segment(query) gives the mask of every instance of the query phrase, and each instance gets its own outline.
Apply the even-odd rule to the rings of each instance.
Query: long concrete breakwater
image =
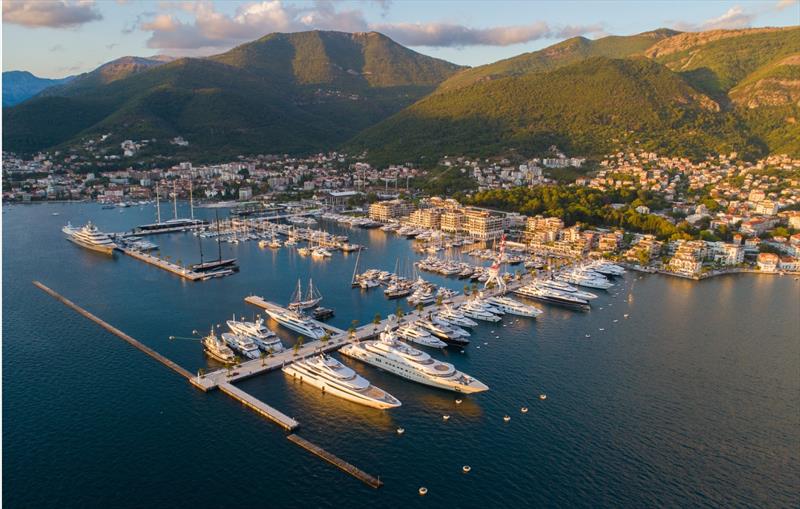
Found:
[[[38,281],[33,281],[34,286],[42,290],[49,295],[67,306],[133,346],[174,371],[185,378],[191,383],[205,392],[207,389],[201,385],[196,384],[194,380],[194,376],[184,368],[147,346],[86,310],[59,294],[42,283]]]

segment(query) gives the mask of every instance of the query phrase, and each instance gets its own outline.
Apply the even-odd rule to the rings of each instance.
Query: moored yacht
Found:
[[[574,309],[584,310],[588,310],[590,306],[587,300],[576,297],[572,294],[554,289],[545,287],[541,287],[533,285],[528,285],[515,290],[514,293],[520,296],[544,302]]]
[[[262,351],[273,353],[278,353],[286,349],[275,333],[266,327],[260,318],[254,322],[238,321],[234,319],[226,321],[226,323],[230,330],[234,333],[250,337]]]
[[[448,344],[455,345],[464,345],[469,343],[468,339],[460,333],[449,326],[441,323],[434,323],[433,321],[425,319],[421,319],[414,322],[414,325],[428,331],[431,334],[439,338]],[[464,333],[463,329],[460,330]]]
[[[488,386],[473,378],[455,369],[454,365],[436,360],[429,355],[397,340],[394,333],[387,327],[378,340],[363,341],[347,345],[340,350],[342,354],[365,362],[371,365],[390,372],[407,379],[431,386],[463,393],[475,393],[489,390]]]
[[[96,226],[89,222],[85,226],[78,228],[74,227],[69,223],[61,229],[67,239],[80,246],[88,249],[106,254],[113,254],[114,250],[118,248],[117,244],[106,234],[98,230]]]
[[[254,359],[260,357],[260,351],[253,339],[247,336],[235,333],[223,333],[222,336],[223,341],[232,349],[238,352],[249,359]]]
[[[576,297],[586,300],[596,299],[598,296],[595,294],[590,292],[579,290],[573,286],[561,281],[551,280],[546,279],[544,280],[536,280],[530,284],[537,286],[550,288],[568,293]]]
[[[432,335],[427,331],[412,325],[398,327],[397,336],[408,341],[433,348],[445,348],[447,344]]]
[[[459,309],[466,317],[477,320],[493,322],[497,322],[501,320],[500,317],[488,311],[482,306],[474,301],[469,301],[461,306]]]
[[[447,306],[442,310],[437,313],[438,317],[452,324],[462,327],[473,327],[477,326],[477,322],[467,317],[460,311],[456,310],[449,306]]]
[[[327,334],[324,329],[315,323],[315,322],[299,312],[287,309],[267,308],[266,313],[285,327],[295,331],[311,339],[320,339]]]
[[[332,357],[323,354],[317,356],[298,360],[283,367],[282,372],[322,390],[324,393],[328,393],[349,401],[370,407],[382,409],[395,408],[401,406],[401,402],[388,393],[372,384],[353,370]]]
[[[209,335],[202,338],[201,342],[207,354],[214,359],[227,364],[235,361],[235,354],[212,330]]]
[[[525,304],[513,298],[502,296],[494,296],[486,299],[488,303],[510,314],[534,318],[541,314],[542,310],[534,306]]]

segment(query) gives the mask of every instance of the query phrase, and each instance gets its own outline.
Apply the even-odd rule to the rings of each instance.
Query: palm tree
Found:
[[[302,336],[298,336],[297,342],[295,343],[294,348],[294,352],[295,356],[297,355],[299,350],[303,345],[304,341],[304,337]]]
[[[265,366],[265,360],[267,356],[267,354],[266,353],[262,351],[259,355],[261,359],[261,363],[262,367]]]
[[[402,308],[398,307],[395,313],[395,315],[399,318],[397,319],[402,319],[404,316],[404,312]]]
[[[464,295],[467,296],[468,296],[470,292],[469,289],[469,285],[467,285],[465,284],[463,288]]]
[[[234,366],[230,363],[226,363],[225,368],[227,372],[227,376],[230,378],[233,367]]]
[[[436,298],[436,304],[437,306],[441,306],[443,302],[443,297],[442,295],[438,295]]]
[[[273,347],[269,347],[267,351],[269,357],[273,357],[272,356],[274,352]]]
[[[416,309],[418,312],[422,312],[424,308],[424,304],[420,302],[416,305]]]
[[[478,284],[476,283],[472,283],[471,287],[471,291],[473,294],[477,292],[478,288]]]
[[[235,356],[234,359],[234,363],[236,366],[240,366],[241,362],[241,358],[239,356]]]
[[[301,345],[300,346],[299,342],[296,342],[293,347],[293,355],[296,356],[297,356]]]
[[[204,377],[206,372],[204,368],[199,368],[198,371],[198,376],[199,378],[203,378]]]
[[[321,340],[323,347],[325,346],[330,339],[331,337],[329,333],[327,332],[322,336]]]

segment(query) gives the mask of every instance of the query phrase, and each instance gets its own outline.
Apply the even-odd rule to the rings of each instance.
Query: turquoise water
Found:
[[[375,491],[289,443],[279,429],[220,393],[202,394],[173,373],[31,286],[35,278],[192,371],[209,365],[197,343],[168,337],[190,335],[237,314],[251,316],[257,310],[242,301],[251,292],[276,301],[288,301],[298,277],[312,277],[337,315],[330,323],[346,329],[353,318],[365,323],[394,311],[398,302],[348,287],[356,256],[339,254],[319,263],[286,251],[260,250],[255,243],[222,246],[242,261],[239,275],[193,284],[119,254],[113,259],[81,249],[61,238],[60,226],[94,220],[102,230],[119,231],[153,220],[153,206],[105,211],[94,203],[3,207],[3,502],[9,507],[369,507],[532,507],[536,506],[633,507],[677,505],[798,507],[800,496],[800,283],[789,277],[743,275],[693,282],[657,276],[627,275],[586,314],[546,306],[539,320],[507,318],[500,324],[478,326],[464,354],[454,349],[436,354],[492,387],[456,406],[453,394],[414,384],[347,359],[342,360],[404,402],[397,411],[375,412],[291,383],[278,371],[240,382],[239,386],[301,421],[301,435],[384,480],[386,486]],[[361,266],[393,270],[396,260],[414,259],[409,242],[381,232],[333,228],[370,247],[361,256]],[[174,260],[198,261],[197,237],[182,233],[153,237]],[[425,276],[459,289],[464,282]],[[430,490],[425,498],[416,493],[423,484]],[[216,245],[208,240],[204,252],[213,253]],[[295,335],[280,331],[288,345]]]

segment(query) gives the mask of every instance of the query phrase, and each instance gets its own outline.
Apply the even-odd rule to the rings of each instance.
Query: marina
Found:
[[[200,389],[221,393],[249,410],[241,417],[225,415],[245,431],[248,414],[274,422],[275,438],[281,438],[290,419],[302,426],[303,436],[348,460],[344,462],[380,472],[386,499],[400,504],[410,491],[415,496],[420,485],[429,488],[427,498],[444,495],[456,497],[459,490],[487,490],[506,481],[487,471],[486,463],[496,460],[495,452],[520,449],[546,455],[538,444],[542,435],[560,444],[562,439],[548,429],[556,416],[574,419],[564,406],[589,405],[597,419],[620,410],[614,391],[631,391],[611,385],[612,380],[586,378],[590,365],[612,374],[616,356],[633,357],[648,365],[648,380],[659,370],[641,357],[641,346],[655,342],[651,326],[643,330],[643,321],[658,321],[646,304],[660,302],[659,314],[675,315],[688,291],[657,275],[629,273],[613,277],[614,287],[598,292],[588,312],[581,313],[517,296],[514,300],[543,310],[537,317],[506,314],[498,321],[450,322],[470,333],[468,346],[436,348],[410,342],[406,343],[484,382],[491,390],[475,395],[455,394],[416,383],[336,352],[356,341],[373,341],[389,323],[389,316],[401,310],[396,329],[441,316],[447,320],[464,320],[463,308],[467,302],[480,301],[482,309],[496,308],[497,287],[474,295],[472,283],[480,290],[485,284],[436,273],[422,274],[423,281],[458,293],[422,306],[422,310],[402,299],[387,299],[381,292],[389,286],[380,282],[380,290],[350,289],[355,259],[337,255],[324,265],[284,248],[264,252],[253,242],[228,247],[243,267],[240,276],[187,286],[128,257],[100,257],[61,240],[57,245],[59,255],[91,262],[93,276],[104,286],[97,299],[85,291],[81,299],[149,347],[183,366]],[[330,335],[326,342],[309,338],[295,350],[298,333],[265,316],[263,325],[281,340],[285,350],[270,356],[242,361],[229,369],[215,359],[204,356],[199,336],[192,341],[166,340],[170,334],[189,336],[190,329],[207,331],[212,323],[220,336],[229,320],[258,323],[251,310],[264,314],[266,302],[285,310],[300,278],[305,295],[309,277],[324,296],[324,304],[337,311],[334,318],[317,324]],[[402,402],[402,407],[382,411],[355,404],[311,386],[303,387],[278,370],[299,360],[317,357],[322,350]],[[326,226],[332,235],[344,236],[368,248],[360,253],[360,265],[393,275],[397,258],[415,260],[412,241],[377,229],[342,229]],[[307,456],[282,450],[277,439],[265,440],[263,456],[273,465],[287,465],[335,484],[342,481],[336,469],[328,473],[303,461]],[[176,259],[196,254],[198,237],[188,231],[159,236],[161,249]],[[89,281],[44,271],[52,287],[66,289],[70,297]],[[465,433],[488,432],[495,436],[494,451],[464,445]],[[211,429],[203,423],[216,398],[211,397],[192,421],[182,426],[191,434],[194,427],[213,433],[220,428],[217,421]],[[506,283],[506,297],[534,282],[530,275],[511,276]],[[375,441],[381,442],[381,455],[392,455],[399,464],[386,464],[367,452]],[[438,475],[413,474],[413,466],[423,456]],[[264,404],[254,408],[234,391],[223,392],[228,384]],[[549,479],[560,466],[551,464],[546,468],[535,467],[536,475]],[[155,304],[133,296],[148,294],[156,289],[165,296]],[[565,393],[561,384],[577,384],[586,394]],[[128,309],[103,307],[105,302],[126,301]],[[464,465],[471,465],[470,486],[462,483]],[[103,231],[123,231],[125,227],[98,223]],[[52,219],[63,225],[70,216],[63,211]],[[550,273],[542,271],[535,276],[540,281],[549,281]],[[264,464],[230,457],[259,469]],[[125,377],[124,373],[108,372],[108,378]],[[607,348],[615,352],[619,350],[612,359],[603,354]],[[227,427],[237,438],[249,437]],[[196,298],[180,300],[184,291]],[[584,363],[576,367],[571,360],[576,357]],[[127,207],[121,217],[137,211]],[[433,446],[434,455],[420,452]],[[603,401],[603,405],[593,405],[590,400]],[[763,284],[778,278],[762,278]]]

